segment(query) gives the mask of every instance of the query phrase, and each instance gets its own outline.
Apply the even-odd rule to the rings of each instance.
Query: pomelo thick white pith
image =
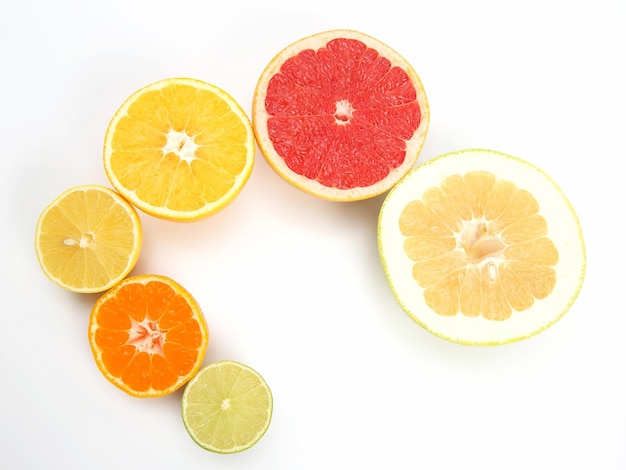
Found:
[[[380,256],[389,285],[401,307],[413,320],[432,333],[447,340],[470,345],[499,345],[531,337],[554,324],[569,310],[578,295],[583,283],[586,267],[586,255],[581,227],[573,207],[556,183],[544,172],[535,166],[518,158],[491,150],[471,149],[441,155],[417,167],[404,177],[388,194],[381,208],[378,224],[378,239]],[[437,313],[424,296],[425,288],[414,276],[415,261],[406,254],[407,235],[401,232],[400,220],[408,204],[422,203],[422,199],[428,190],[439,189],[443,182],[452,175],[465,175],[476,171],[492,173],[497,180],[512,182],[519,189],[532,195],[540,207],[536,217],[545,219],[546,233],[540,238],[548,240],[545,245],[550,253],[558,252],[558,261],[553,261],[545,268],[556,282],[549,282],[544,293],[528,305],[497,320],[487,318],[478,312],[447,314]],[[456,233],[456,247],[442,255],[460,258],[459,265],[450,271],[453,284],[455,277],[461,279],[480,262],[489,267],[487,276],[502,284],[505,293],[507,286],[502,275],[516,260],[507,259],[507,249],[511,248],[502,232],[493,234],[487,243],[493,243],[492,254],[488,249],[484,260],[469,259],[466,266],[462,264],[466,258],[463,248],[463,233]],[[518,256],[525,257],[522,243],[514,248]],[[525,219],[521,219],[515,227],[524,227]],[[464,227],[471,226],[475,221],[463,221]],[[456,297],[449,296],[451,305],[456,303]],[[507,293],[512,299],[516,293],[512,291]],[[545,255],[554,260],[557,256]],[[489,231],[489,220],[485,223]]]
[[[255,91],[252,109],[252,123],[259,148],[271,167],[285,180],[302,191],[327,200],[352,201],[374,197],[388,190],[413,167],[421,151],[429,125],[429,106],[421,80],[411,65],[397,52],[382,42],[361,32],[350,30],[331,30],[305,37],[287,46],[271,60],[260,76]]]

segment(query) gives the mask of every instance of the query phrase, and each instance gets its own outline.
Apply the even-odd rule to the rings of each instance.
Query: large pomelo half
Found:
[[[567,312],[577,297],[582,286],[586,267],[586,254],[580,223],[572,206],[557,184],[544,172],[526,161],[492,150],[464,150],[443,155],[416,167],[389,192],[381,208],[378,229],[379,251],[388,282],[400,305],[412,319],[434,334],[451,341],[472,345],[497,345],[528,338],[551,326]]]
[[[360,32],[348,30],[331,30],[303,38],[285,48],[273,58],[260,77],[255,91],[252,110],[253,127],[260,150],[274,170],[287,181],[304,191],[326,200],[349,201],[371,198],[388,190],[414,166],[424,142],[429,124],[429,107],[422,83],[411,65],[397,52],[378,40]]]

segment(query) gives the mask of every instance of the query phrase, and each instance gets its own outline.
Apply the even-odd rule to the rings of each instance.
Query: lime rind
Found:
[[[390,288],[398,303],[408,316],[429,332],[448,341],[469,345],[488,346],[507,344],[529,338],[545,330],[560,320],[569,310],[579,295],[586,274],[586,250],[581,225],[573,207],[560,188],[545,172],[527,161],[496,151],[484,149],[469,149],[444,154],[417,166],[403,178],[390,190],[381,206],[378,223],[378,240],[381,263]],[[527,189],[536,196],[541,207],[541,214],[547,218],[550,228],[549,236],[563,253],[555,267],[557,274],[557,284],[554,291],[545,299],[536,301],[534,306],[523,312],[514,312],[508,320],[500,322],[480,318],[470,318],[460,314],[450,317],[438,315],[424,301],[422,292],[413,279],[411,273],[412,261],[403,253],[403,237],[398,228],[398,221],[403,207],[411,200],[420,199],[427,188],[438,185],[446,176],[479,169],[491,171],[499,177],[513,181],[518,187]]]

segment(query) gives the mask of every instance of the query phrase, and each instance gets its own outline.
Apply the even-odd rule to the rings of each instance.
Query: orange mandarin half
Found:
[[[172,393],[192,378],[201,366],[208,344],[209,337],[207,325],[199,306],[192,296],[180,285],[167,277],[156,275],[142,275],[127,278],[102,296],[96,303],[92,310],[89,323],[89,341],[96,363],[103,374],[109,381],[128,394],[138,397],[159,397]]]

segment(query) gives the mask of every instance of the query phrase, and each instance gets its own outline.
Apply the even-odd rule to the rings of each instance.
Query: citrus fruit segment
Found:
[[[192,78],[169,78],[146,86],[132,94],[115,113],[107,129],[104,146],[104,164],[106,173],[112,184],[121,194],[143,211],[154,216],[170,220],[193,221],[209,216],[227,205],[241,190],[249,178],[253,164],[255,148],[254,137],[248,116],[231,96],[216,86]]]
[[[388,282],[397,300],[409,316],[432,333],[454,342],[476,345],[496,345],[527,338],[547,328],[561,318],[575,301],[582,286],[586,267],[585,246],[579,221],[573,208],[561,190],[547,174],[528,162],[499,152],[477,149],[445,154],[416,167],[389,192],[381,208],[378,226],[379,251]]]
[[[258,442],[270,425],[273,407],[273,398],[268,385],[260,374],[248,366],[235,361],[225,360],[208,365],[201,369],[185,388],[182,400],[182,416],[184,425],[193,440],[204,449],[219,453],[235,453],[248,449]]]
[[[399,54],[381,41],[360,32],[348,30],[332,30],[306,37],[290,45],[277,54],[262,72],[255,89],[252,111],[253,128],[262,154],[278,174],[299,189],[325,199],[343,201],[365,199],[385,192],[412,168],[423,146],[429,123],[429,108],[423,84],[411,65]]]
[[[132,269],[138,260],[142,244],[142,228],[139,216],[131,204],[110,188],[98,185],[82,185],[68,189],[56,197],[41,213],[36,224],[35,249],[40,266],[47,277],[58,285],[72,292],[85,293],[101,292],[108,289],[125,277]]]
[[[127,278],[101,296],[92,309],[89,321],[88,336],[91,349],[98,368],[109,381],[128,394],[138,397],[159,397],[172,393],[186,383],[200,368],[208,345],[209,337],[208,329],[200,307],[188,291],[172,279],[158,275],[141,275]]]

